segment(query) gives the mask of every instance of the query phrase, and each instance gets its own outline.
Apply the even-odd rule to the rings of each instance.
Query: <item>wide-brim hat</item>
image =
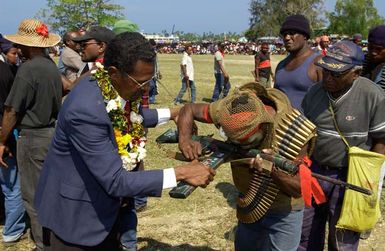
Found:
[[[54,46],[60,42],[61,38],[59,35],[49,32],[47,27],[42,21],[34,19],[24,19],[20,24],[17,33],[12,35],[3,35],[6,39],[14,43],[23,45],[31,47],[38,47],[45,48]]]

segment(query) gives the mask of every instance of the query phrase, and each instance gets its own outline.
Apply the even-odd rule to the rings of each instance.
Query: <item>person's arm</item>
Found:
[[[192,135],[194,131],[194,119],[198,121],[208,123],[207,117],[207,113],[209,106],[208,104],[188,104],[181,108],[179,113],[178,120],[179,148],[187,159],[197,159],[202,150],[199,142],[192,140]]]
[[[259,81],[259,66],[260,60],[258,55],[256,55],[255,58],[255,80],[258,81]]]
[[[183,76],[183,77],[187,82],[189,79],[189,77],[187,73],[187,68],[185,64],[181,64],[181,69]]]
[[[101,187],[110,195],[116,197],[130,197],[138,195],[161,196],[161,191],[163,187],[164,170],[153,170],[134,172],[128,172],[122,168],[122,164],[121,157],[118,153],[116,146],[111,139],[111,135],[108,125],[105,120],[94,116],[94,114],[90,114],[82,113],[82,119],[79,121],[77,114],[69,112],[68,117],[64,123],[66,124],[65,132],[68,138],[81,160],[84,166],[92,175]],[[194,186],[205,186],[212,180],[215,173],[210,168],[199,163],[191,163],[174,168],[176,181],[183,180]]]
[[[383,138],[379,139],[373,139],[373,143],[372,147],[370,151],[377,152],[375,153],[385,154],[385,139]]]
[[[9,150],[5,144],[12,132],[12,131],[16,124],[17,120],[17,115],[15,110],[11,107],[5,106],[4,111],[2,125],[1,133],[0,152],[0,165],[5,166],[3,167],[8,167],[3,158],[4,153],[9,153]]]
[[[229,76],[224,67],[222,60],[218,60],[218,63],[220,67],[221,71],[224,76],[224,79],[225,83],[229,82]]]
[[[321,54],[314,59],[312,64],[310,66],[308,70],[308,74],[310,78],[313,82],[320,82],[322,79],[322,68],[315,65],[315,63],[323,57]]]
[[[152,128],[166,123],[170,121],[171,120],[177,121],[180,108],[176,107],[177,108],[168,108],[148,109],[142,109],[140,112],[143,118],[143,126],[147,128]]]
[[[70,81],[68,78],[61,74],[62,88],[62,96],[64,96],[68,94],[73,87],[74,86],[74,82]]]
[[[80,55],[79,55],[74,52],[74,53],[71,54],[69,53],[64,56],[66,57],[62,57],[62,60],[64,64],[68,67],[70,67],[79,70],[83,68],[85,63],[82,61]]]
[[[298,198],[302,196],[301,191],[301,185],[299,172],[293,175],[288,174],[282,171],[277,168],[273,168],[271,175],[275,183],[279,186],[281,191],[282,191],[288,195],[295,198]],[[301,151],[297,158],[299,160],[307,156],[307,153],[308,145],[305,145],[301,150]]]
[[[190,87],[189,82],[189,77],[187,73],[187,68],[185,64],[181,64],[181,69],[183,74],[183,78],[186,83],[186,87],[188,88]]]

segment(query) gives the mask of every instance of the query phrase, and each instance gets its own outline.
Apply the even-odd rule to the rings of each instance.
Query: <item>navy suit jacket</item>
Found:
[[[60,111],[53,140],[51,146],[44,163],[35,197],[35,204],[39,221],[42,226],[50,229],[64,241],[80,245],[93,246],[102,242],[111,230],[117,219],[121,197],[146,196],[161,196],[163,181],[163,170],[158,170],[135,172],[128,172],[122,168],[122,162],[119,156],[112,126],[106,110],[102,95],[96,81],[88,77],[79,82],[66,99]]]

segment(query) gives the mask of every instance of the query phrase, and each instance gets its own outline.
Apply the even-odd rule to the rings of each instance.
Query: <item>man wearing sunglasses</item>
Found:
[[[348,167],[348,155],[345,144],[335,126],[331,110],[334,111],[336,123],[350,146],[357,146],[363,149],[385,154],[385,114],[383,110],[385,103],[385,93],[369,79],[360,77],[362,63],[364,55],[360,47],[350,41],[340,41],[330,48],[327,55],[315,63],[322,68],[323,80],[311,88],[302,102],[302,106],[305,116],[317,126],[317,138],[312,157],[313,163],[311,168],[313,172],[341,180],[346,182]],[[329,227],[328,250],[357,250],[359,242],[360,233],[347,230],[341,231],[336,231],[336,224],[340,216],[344,195],[342,188],[331,183],[319,182],[327,197],[327,203],[316,205],[305,209],[301,241],[299,250],[324,250],[325,228],[327,220]]]
[[[103,63],[104,54],[107,47],[107,43],[115,37],[115,33],[111,30],[105,27],[97,26],[93,26],[82,36],[76,37],[71,40],[80,44],[80,52],[81,58],[83,62],[87,63],[85,67],[79,71],[78,75],[82,75],[92,69],[95,62]]]

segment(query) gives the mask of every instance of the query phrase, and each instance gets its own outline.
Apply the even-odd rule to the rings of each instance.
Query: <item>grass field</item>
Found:
[[[138,244],[139,250],[233,250],[234,228],[236,224],[235,210],[236,190],[232,182],[231,173],[228,165],[223,165],[218,170],[214,181],[205,189],[198,188],[191,196],[184,200],[171,199],[168,195],[168,191],[164,191],[162,198],[149,198],[147,210],[138,214],[139,221],[138,230]],[[181,85],[179,77],[179,65],[182,55],[159,55],[160,69],[163,76],[159,90],[155,107],[173,107],[173,100],[177,94]],[[209,55],[194,55],[195,80],[197,89],[197,102],[211,98],[214,83],[213,68],[213,57]],[[155,138],[169,128],[176,126],[171,122],[154,129],[150,129],[149,134],[148,154],[145,163],[147,169],[155,169],[180,165],[182,162],[167,158],[163,150],[155,144]],[[239,56],[226,55],[225,59],[231,82],[233,87],[254,80],[250,72],[254,66],[253,56]],[[369,239],[360,243],[360,250],[385,250],[384,229],[385,220],[381,219]],[[29,240],[24,240],[11,247],[0,246],[0,250],[15,251],[31,250],[33,246]],[[213,126],[198,124],[200,134],[217,134]],[[272,56],[273,69],[282,57]],[[178,145],[168,145],[164,148],[176,151]],[[382,200],[382,208],[385,209],[384,200]],[[183,98],[187,101],[187,95]]]

